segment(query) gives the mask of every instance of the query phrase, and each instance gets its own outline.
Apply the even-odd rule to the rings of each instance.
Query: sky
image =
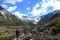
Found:
[[[60,8],[60,0],[0,0],[0,5],[8,11],[9,11],[13,14],[17,15],[19,17],[23,16],[34,17],[38,17],[46,14],[54,11],[55,10],[59,10]]]

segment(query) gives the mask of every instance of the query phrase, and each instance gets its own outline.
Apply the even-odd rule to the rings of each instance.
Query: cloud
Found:
[[[18,11],[14,12],[14,15],[20,18],[22,21],[26,21],[31,20],[29,21],[34,21],[34,25],[35,24],[41,19],[35,18],[31,18],[29,17],[25,14],[23,14]]]
[[[40,4],[38,3],[32,8],[35,9],[36,9],[40,7]]]
[[[18,11],[14,12],[14,14],[20,18],[22,18],[22,16],[28,16],[24,14],[23,14]]]
[[[47,10],[45,9],[47,8],[39,8],[40,6],[40,4],[38,2],[33,8],[32,12],[30,13],[34,16],[36,16],[40,15],[40,14],[45,12],[45,14]],[[37,9],[38,7],[39,9]]]
[[[17,7],[18,6],[11,6],[13,7],[8,7],[7,10],[11,12],[15,10]]]
[[[32,9],[33,9],[31,12],[32,15],[34,16],[38,16],[39,15],[40,16],[48,13],[48,11],[50,11],[50,12],[55,10],[59,10],[60,8],[60,1],[56,0],[42,0],[41,2],[37,3],[36,4]],[[53,9],[54,10],[49,10],[49,8],[47,7],[52,7]],[[38,8],[38,9],[37,10],[37,8]]]
[[[2,6],[2,7],[7,9],[9,7],[5,4],[0,5]]]
[[[29,7],[27,7],[26,10],[29,11],[32,9]]]
[[[4,3],[14,4],[13,5],[17,3],[15,2],[22,2],[24,0],[4,0]]]
[[[60,1],[56,0],[51,0],[47,1],[44,1],[41,3],[43,8],[46,8],[50,6],[54,8],[53,10],[57,10],[60,9]]]
[[[36,16],[40,15],[40,14],[45,12],[46,13],[47,12],[46,8],[41,8],[40,4],[38,2],[33,8],[32,12],[30,13],[34,16]],[[39,7],[40,7],[40,8],[39,9]]]

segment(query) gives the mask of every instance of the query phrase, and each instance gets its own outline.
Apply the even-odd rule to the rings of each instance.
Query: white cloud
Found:
[[[19,11],[17,11],[13,13],[20,18],[22,18],[22,16]]]
[[[18,11],[14,12],[14,14],[20,18],[22,18],[22,16],[28,16],[24,14],[23,14]]]
[[[32,18],[28,17],[27,16],[26,14],[23,14],[18,11],[17,11],[13,13],[15,14],[15,15],[19,17],[22,21],[26,21],[31,20],[29,21],[34,21],[34,25],[35,24],[41,19],[36,18]],[[22,16],[26,16],[27,17],[24,17]]]
[[[35,5],[36,6],[32,8],[36,9],[41,6],[40,5],[39,3],[38,3]]]
[[[18,6],[11,6],[13,7],[8,7],[7,10],[11,12],[15,10],[17,7]]]
[[[34,10],[30,13],[34,16],[36,16],[40,15],[40,14],[45,12],[45,14],[47,10],[45,9],[38,9],[40,10],[36,9],[32,9]]]
[[[52,10],[56,10],[60,9],[60,1],[54,0],[49,0],[48,2],[44,1],[41,3],[43,8],[47,8],[47,7],[51,6],[55,9]]]
[[[53,6],[54,8],[54,10],[56,10],[60,9],[60,2],[55,2]]]
[[[1,5],[2,7],[7,9],[9,7],[7,5],[3,4]]]
[[[41,7],[39,3],[37,3],[33,8],[32,12],[30,13],[34,16],[36,16],[40,15],[40,14],[45,12],[46,13],[47,12],[46,8],[42,8],[36,9],[39,7]]]
[[[42,2],[38,3],[36,3],[35,7],[34,5],[32,12],[31,10],[31,14],[34,16],[37,16],[42,14],[43,15],[47,13],[48,9],[46,9],[50,6],[53,7],[53,10],[51,11],[58,10],[60,9],[60,1],[54,0],[42,0]],[[36,8],[41,7],[38,9]],[[49,11],[50,11],[50,10],[49,9]]]
[[[39,7],[41,7],[39,3],[37,3],[33,8],[32,12],[30,13],[34,16],[36,16],[40,15],[40,14],[45,12],[46,13],[47,12],[46,8],[42,8],[36,9]]]
[[[26,10],[29,11],[32,9],[29,7],[27,7]]]
[[[15,4],[17,3],[15,2],[22,2],[24,0],[5,0],[4,3],[9,3],[14,5]]]

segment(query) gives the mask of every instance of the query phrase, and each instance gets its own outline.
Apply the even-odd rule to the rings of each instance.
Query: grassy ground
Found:
[[[11,40],[15,38],[15,35],[11,35],[11,36],[0,37],[0,40]]]
[[[16,28],[20,28],[20,26],[0,26],[0,40],[11,40],[15,38],[15,32]]]

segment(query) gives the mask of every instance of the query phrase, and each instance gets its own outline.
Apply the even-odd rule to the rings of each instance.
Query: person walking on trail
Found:
[[[19,40],[19,36],[20,32],[17,28],[16,30],[16,40]]]

